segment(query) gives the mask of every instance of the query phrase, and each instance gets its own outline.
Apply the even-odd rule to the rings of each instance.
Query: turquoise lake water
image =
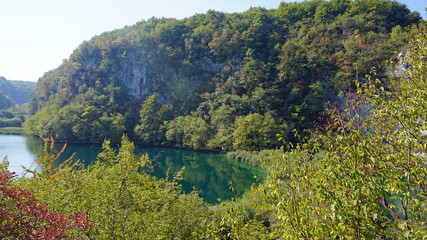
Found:
[[[227,159],[224,154],[215,154],[168,148],[148,147],[140,147],[136,149],[136,154],[141,155],[147,152],[155,170],[150,174],[163,179],[167,175],[171,176],[185,166],[183,174],[184,180],[180,181],[182,188],[185,192],[190,192],[194,187],[200,192],[200,196],[207,202],[212,203],[217,203],[217,199],[226,200],[234,197],[237,192],[241,194],[250,189],[251,185],[259,183],[258,177],[262,180],[265,175],[262,170],[233,160]],[[41,154],[43,153],[43,141],[37,138],[30,136],[0,135],[0,158],[7,156],[10,163],[9,170],[14,171],[22,176],[22,166],[33,169],[38,167],[34,160],[36,156],[34,152]],[[85,164],[89,164],[96,159],[97,155],[102,151],[101,146],[84,144],[68,144],[66,150],[61,156],[62,161],[68,158],[75,152],[76,154],[73,159],[78,159]],[[57,142],[54,146],[58,152],[63,145]],[[231,180],[235,192],[229,189]]]

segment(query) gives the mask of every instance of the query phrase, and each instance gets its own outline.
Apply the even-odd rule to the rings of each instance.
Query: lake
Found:
[[[186,167],[183,173],[184,180],[180,181],[182,188],[185,192],[190,192],[194,187],[201,193],[199,194],[207,203],[218,203],[217,199],[226,200],[231,199],[237,193],[241,194],[250,189],[251,185],[259,183],[265,176],[264,172],[257,168],[229,159],[223,154],[215,154],[168,148],[150,147],[142,147],[136,149],[136,154],[141,155],[147,152],[155,170],[151,174],[160,178],[164,178],[168,175],[172,177],[174,173],[178,172],[182,167]],[[37,167],[34,151],[42,155],[44,144],[42,140],[31,136],[0,135],[0,160],[7,155],[10,163],[9,170],[22,174],[22,166],[33,169]],[[97,145],[79,144],[68,144],[66,150],[61,156],[62,161],[68,158],[75,152],[76,154],[73,159],[78,159],[85,164],[90,164],[102,150],[101,146]],[[58,152],[64,145],[60,143],[55,143],[55,148]],[[229,181],[232,181],[235,194],[230,189]],[[258,176],[261,180],[257,181]]]

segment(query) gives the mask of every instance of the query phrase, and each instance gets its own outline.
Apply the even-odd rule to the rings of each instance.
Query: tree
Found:
[[[233,138],[234,140],[233,145],[234,149],[238,149],[250,151],[277,147],[280,143],[277,139],[277,134],[281,134],[283,136],[287,135],[287,125],[275,119],[272,113],[267,113],[263,115],[256,113],[245,116],[237,118],[235,122],[235,128],[233,132]]]
[[[11,182],[12,178],[18,176],[14,173],[10,173],[6,171],[0,171],[0,237],[3,239],[59,239],[71,237],[90,239],[89,231],[93,224],[82,212],[76,212],[69,214],[58,213],[50,211],[47,205],[41,203],[34,196],[31,191],[12,186]]]
[[[185,19],[151,19],[114,31],[105,33],[81,44],[79,48],[55,70],[46,73],[39,81],[29,104],[30,112],[35,115],[28,118],[26,128],[30,133],[48,137],[51,133],[62,140],[94,141],[101,142],[106,138],[118,144],[122,133],[126,133],[137,141],[148,144],[176,144],[182,146],[181,140],[166,141],[161,136],[165,134],[164,121],[189,116],[195,110],[215,134],[210,135],[215,137],[208,140],[210,148],[232,149],[234,126],[223,128],[210,121],[208,116],[225,104],[233,109],[233,118],[255,113],[262,115],[271,112],[277,115],[279,125],[284,121],[301,133],[306,129],[311,128],[328,99],[334,99],[339,91],[343,93],[354,88],[353,79],[362,80],[372,67],[376,68],[380,78],[386,72],[385,61],[408,42],[411,26],[418,23],[417,14],[411,14],[405,5],[391,0],[363,0],[358,1],[342,0],[312,0],[292,3],[282,3],[278,9],[252,8],[243,13],[228,14],[212,11]],[[148,96],[155,93],[159,102],[169,104],[168,117],[159,115],[160,104],[151,102]],[[146,99],[146,106],[137,105]]]
[[[426,105],[427,91],[427,66],[424,61],[427,56],[427,30],[424,25],[411,45],[406,57],[400,60],[410,66],[401,76],[390,79],[390,84],[386,86],[378,80],[363,84],[355,83],[358,87],[357,94],[351,94],[343,108],[330,108],[330,116],[327,131],[307,144],[297,146],[291,151],[279,157],[269,169],[270,179],[263,187],[282,225],[284,236],[292,238],[312,239],[316,238],[397,239],[419,239],[426,236],[427,196],[427,173],[425,151],[427,144]]]
[[[234,110],[229,106],[223,103],[219,108],[214,110],[210,112],[211,123],[214,127],[216,131],[215,136],[209,140],[208,146],[214,148],[220,148],[226,150],[232,149],[232,136],[233,126],[235,118]]]
[[[163,131],[163,117],[168,108],[164,105],[160,105],[156,97],[156,94],[153,94],[145,100],[141,107],[140,112],[140,118],[139,122],[140,124],[135,127],[135,134],[143,143],[152,144],[160,144],[162,141],[164,135]]]
[[[198,118],[194,112],[192,115],[188,115],[184,117],[180,116],[173,120],[168,122],[166,127],[167,129],[165,134],[167,141],[178,146],[183,147],[188,147],[196,149],[201,149],[206,147],[209,139],[211,138],[212,132],[208,124],[204,120],[199,117]]]
[[[310,77],[311,71],[308,67],[308,62],[306,50],[301,43],[297,43],[289,40],[282,46],[279,58],[279,64],[277,65],[278,75],[277,81],[279,88],[279,94],[278,99],[283,99],[285,107],[291,104],[297,104],[305,97],[307,90],[308,85],[310,85],[311,75]]]
[[[0,109],[6,109],[10,107],[15,105],[15,103],[9,98],[11,97],[6,96],[0,89]]]
[[[52,169],[52,163],[58,154],[52,154],[53,145],[45,145],[46,157],[39,157],[42,162],[46,163],[43,167],[43,171],[28,178],[20,179],[19,184],[33,189],[35,196],[43,203],[48,205],[53,211],[58,212],[72,213],[76,211],[85,211],[95,225],[90,230],[90,236],[97,239],[190,239],[193,232],[203,231],[203,225],[199,220],[206,217],[207,212],[202,199],[198,197],[196,192],[184,195],[178,182],[181,177],[182,171],[169,180],[159,179],[148,174],[152,169],[148,155],[137,156],[134,152],[135,147],[125,135],[118,150],[112,148],[109,141],[105,141],[103,145],[103,152],[98,155],[98,160],[85,168],[77,166],[70,168],[61,166],[57,169]]]

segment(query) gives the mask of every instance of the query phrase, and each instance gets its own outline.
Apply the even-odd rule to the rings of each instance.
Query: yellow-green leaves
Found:
[[[427,65],[425,61],[427,57],[427,29],[421,26],[420,33],[412,43],[412,47],[408,50],[405,58],[401,59],[408,67],[402,76],[395,77],[387,81],[372,80],[363,84],[357,83],[357,94],[350,94],[341,108],[329,108],[330,121],[325,133],[311,140],[320,143],[321,148],[310,151],[295,149],[276,159],[277,163],[268,169],[269,181],[262,187],[272,203],[271,207],[276,213],[283,229],[283,238],[298,239],[324,239],[337,238],[374,239],[379,238],[402,239],[416,239],[427,235],[426,227],[427,211],[427,187],[426,148],[427,138],[424,133],[427,126]],[[321,149],[328,152],[317,161],[313,161]]]
[[[61,150],[57,153],[54,152],[55,141],[53,137],[43,139],[44,143],[44,155],[43,157],[36,152],[35,153],[37,157],[36,161],[41,170],[40,172],[36,169],[32,170],[30,169],[24,168],[25,171],[30,173],[37,177],[43,178],[47,185],[49,182],[66,174],[73,170],[74,167],[78,164],[78,160],[73,160],[74,154],[70,157],[57,166],[54,166],[55,160],[56,162],[66,148],[67,144],[64,144]]]

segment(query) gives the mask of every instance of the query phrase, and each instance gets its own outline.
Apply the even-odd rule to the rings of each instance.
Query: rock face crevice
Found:
[[[154,85],[155,85],[155,81],[154,81],[147,76],[147,63],[142,58],[132,54],[123,59],[120,64],[120,69],[116,74],[115,72],[115,77],[119,80],[120,84],[128,89],[128,94],[132,97],[136,99],[144,98],[145,96],[150,95],[149,89]]]
[[[113,77],[118,80],[119,85],[127,90],[128,95],[133,99],[138,101],[142,101],[152,94],[156,94],[159,101],[163,104],[169,104],[188,100],[190,95],[201,94],[207,90],[207,86],[212,82],[215,75],[221,72],[224,68],[225,64],[219,63],[215,63],[209,60],[194,62],[191,65],[191,70],[186,73],[181,64],[185,60],[177,60],[171,64],[169,60],[157,56],[148,60],[143,54],[131,53],[122,58],[118,64],[118,70],[113,73]]]

